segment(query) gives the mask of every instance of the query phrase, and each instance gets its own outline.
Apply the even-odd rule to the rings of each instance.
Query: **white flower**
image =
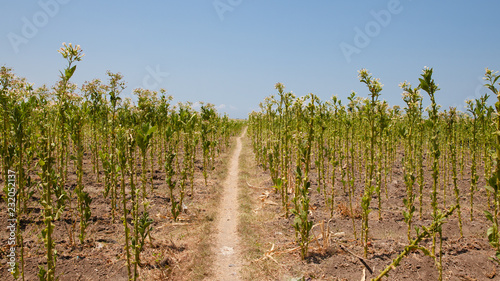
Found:
[[[405,89],[409,86],[411,86],[410,83],[409,84],[406,80],[403,82],[399,83],[399,87],[402,89]]]

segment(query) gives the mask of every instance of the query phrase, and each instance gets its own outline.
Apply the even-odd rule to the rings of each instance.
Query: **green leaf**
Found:
[[[421,235],[420,234],[420,230],[416,225],[414,228],[417,236]]]
[[[156,125],[154,126],[149,128],[149,129],[146,134],[146,135],[150,135],[157,131],[157,127]]]
[[[73,68],[67,69],[65,71],[65,75],[66,81],[70,79],[73,75],[76,69],[76,65],[72,67]]]
[[[40,281],[46,280],[47,275],[46,277],[47,272],[45,268],[43,266],[39,265],[38,268],[39,266],[39,271],[37,275],[38,276]]]
[[[295,224],[293,225],[297,225],[297,226],[301,224],[301,220],[299,216],[296,216],[294,219],[293,223]]]
[[[492,214],[488,211],[485,210],[484,212],[486,217],[489,221],[493,222],[493,218]]]
[[[491,192],[491,193],[495,193],[494,187],[493,189],[491,186],[485,186],[485,189]]]
[[[495,242],[496,242],[495,239],[494,239],[497,233],[496,234],[496,229],[493,225],[492,227],[488,228],[487,233],[488,238],[490,242],[490,243]]]

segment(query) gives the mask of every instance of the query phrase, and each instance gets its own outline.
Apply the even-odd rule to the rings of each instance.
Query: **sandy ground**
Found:
[[[241,138],[246,134],[246,127],[241,136],[236,139],[236,148],[230,160],[228,174],[223,186],[222,196],[217,219],[216,242],[216,255],[214,265],[216,280],[240,280],[239,272],[241,268],[241,251],[239,238],[237,230],[239,214],[238,207],[238,187],[239,159],[242,148]]]

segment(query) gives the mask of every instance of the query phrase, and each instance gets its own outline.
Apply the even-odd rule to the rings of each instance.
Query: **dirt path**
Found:
[[[215,280],[240,280],[239,273],[241,266],[241,262],[239,242],[239,238],[237,230],[239,216],[238,191],[239,158],[242,148],[241,138],[246,134],[246,126],[241,136],[237,137],[236,142],[236,148],[230,160],[228,174],[223,186],[223,190],[217,219],[216,248],[216,254],[214,266],[215,272]]]

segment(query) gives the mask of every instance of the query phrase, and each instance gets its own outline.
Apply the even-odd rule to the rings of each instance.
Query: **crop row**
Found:
[[[172,218],[176,220],[183,210],[186,193],[193,190],[196,158],[202,156],[202,172],[206,186],[210,171],[214,169],[216,157],[229,145],[229,139],[242,125],[217,113],[213,104],[202,104],[198,111],[192,108],[192,103],[171,104],[173,98],[161,90],[159,92],[136,88],[133,92],[137,97],[137,104],[120,96],[125,87],[122,74],[107,72],[109,80],[106,84],[97,79],[86,83],[79,88],[70,81],[83,54],[79,46],[65,44],[59,51],[68,64],[60,74],[59,80],[51,90],[44,86],[35,89],[24,79],[17,77],[10,68],[3,66],[0,71],[1,129],[0,144],[4,198],[10,210],[9,217],[16,220],[15,243],[19,257],[8,270],[16,277],[25,278],[22,221],[33,205],[39,205],[43,210],[43,222],[45,226],[42,232],[46,253],[47,266],[39,265],[39,280],[56,280],[55,274],[57,254],[52,236],[55,230],[54,222],[68,216],[73,223],[68,232],[70,244],[83,246],[86,242],[86,230],[90,222],[92,199],[86,190],[83,181],[84,174],[91,173],[95,183],[103,183],[102,195],[109,202],[112,220],[121,219],[124,227],[125,239],[124,243],[129,279],[137,279],[141,252],[147,239],[151,239],[152,220],[148,211],[150,200],[154,195],[153,176],[156,165],[165,171]],[[76,181],[68,179],[68,170],[76,171]],[[84,169],[84,159],[90,159],[92,168]]]
[[[499,100],[494,107],[488,105],[488,94],[476,100],[467,100],[467,112],[460,112],[454,107],[441,111],[436,101],[440,90],[432,77],[433,69],[424,68],[417,87],[413,87],[406,81],[400,84],[405,107],[391,106],[381,99],[383,85],[365,69],[359,70],[359,80],[369,88],[367,99],[351,92],[346,105],[334,95],[329,101],[322,101],[313,94],[298,98],[281,84],[276,84],[278,95],[268,97],[260,105],[261,111],[249,114],[249,130],[257,160],[270,173],[276,192],[280,194],[285,217],[292,217],[297,239],[303,259],[307,256],[313,222],[309,217],[310,209],[310,190],[314,183],[321,195],[327,212],[333,217],[339,194],[348,194],[348,210],[352,219],[353,237],[363,245],[365,259],[370,239],[369,215],[372,210],[378,210],[378,220],[383,219],[384,199],[388,199],[387,188],[394,176],[395,168],[399,163],[403,170],[402,179],[406,187],[406,195],[401,203],[404,210],[402,214],[407,227],[408,247],[378,278],[382,277],[408,253],[412,250],[419,249],[435,259],[441,277],[442,270],[442,225],[446,217],[456,213],[462,237],[462,198],[468,196],[470,204],[468,219],[473,220],[474,198],[480,179],[487,183],[486,188],[488,207],[484,212],[491,225],[487,235],[491,244],[497,252],[497,262],[500,256],[499,231],[498,226],[500,169],[499,165],[500,141],[500,93],[495,85],[500,76],[487,69],[485,76],[486,86]],[[457,185],[458,176],[463,179],[466,168],[470,170],[470,193],[461,194]],[[413,224],[417,216],[421,220],[427,213],[428,209],[433,220],[432,225],[418,227]],[[357,205],[361,207],[361,229],[357,230],[354,213]],[[424,237],[432,237],[432,246],[428,249],[419,244]],[[424,109],[422,91],[430,98],[430,106]],[[431,169],[431,181],[425,181],[426,169]],[[356,190],[360,187],[354,182],[361,182],[362,190]],[[430,194],[430,200],[424,201],[426,194]],[[377,200],[375,208],[372,200]]]

